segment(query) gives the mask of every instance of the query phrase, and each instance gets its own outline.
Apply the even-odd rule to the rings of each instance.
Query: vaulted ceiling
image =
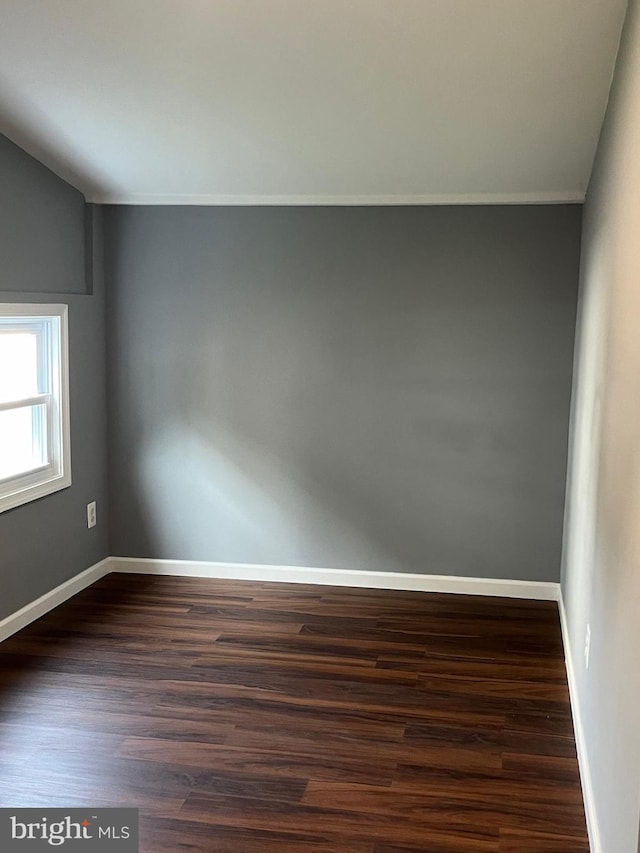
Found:
[[[90,200],[132,203],[453,203],[519,201],[579,201],[584,197],[604,113],[626,4],[624,0],[0,0],[0,130],[82,189]]]

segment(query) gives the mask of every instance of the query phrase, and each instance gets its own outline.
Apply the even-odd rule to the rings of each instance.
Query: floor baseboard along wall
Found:
[[[602,849],[599,834],[586,746],[583,730],[565,610],[559,583],[482,578],[324,568],[114,557],[108,557],[0,621],[0,641],[4,640],[109,573],[115,572],[269,582],[283,582],[369,588],[519,598],[558,602],[559,608],[576,743],[590,844],[592,853],[601,853]]]
[[[110,564],[110,558],[106,558],[36,599],[0,621],[0,642],[20,630],[112,571]]]
[[[566,670],[570,697],[570,702],[583,796],[591,853],[602,853],[603,848],[601,842],[588,755],[582,722],[582,716],[569,633],[566,612],[561,592],[558,601]]]
[[[270,582],[282,582],[459,594],[491,596],[559,601],[561,589],[557,583],[469,577],[324,568],[135,558],[107,557],[0,621],[0,641],[4,640],[109,573],[116,572]]]
[[[445,593],[480,595],[546,600],[558,600],[559,584],[551,582],[538,582],[406,573],[382,572],[345,569],[270,565],[110,557],[111,571],[119,572],[272,582],[282,582]]]

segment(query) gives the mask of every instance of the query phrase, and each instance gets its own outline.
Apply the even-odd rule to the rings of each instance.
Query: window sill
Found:
[[[20,486],[16,485],[15,490],[5,493],[0,493],[0,513],[19,507],[25,504],[64,489],[70,487],[72,483],[70,474],[66,475],[59,475],[50,477],[45,480],[41,479],[37,482]]]

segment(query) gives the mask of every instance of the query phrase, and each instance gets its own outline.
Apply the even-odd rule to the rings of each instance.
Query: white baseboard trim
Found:
[[[581,709],[568,627],[567,617],[562,594],[559,594],[558,602],[568,684],[574,731],[580,774],[586,820],[591,853],[602,853],[602,848],[596,810],[592,781],[584,731],[582,726]]]
[[[0,643],[4,640],[109,573],[114,572],[268,582],[279,582],[322,585],[489,596],[560,601],[560,586],[556,583],[484,578],[324,568],[137,558],[107,557],[0,621]],[[567,656],[568,672],[570,662]]]
[[[118,572],[271,582],[280,582],[372,588],[492,596],[558,601],[559,593],[559,584],[551,582],[541,582],[404,573],[308,567],[153,559],[110,557],[110,571]]]
[[[0,621],[0,642],[6,639],[68,599],[92,584],[110,572],[110,559],[106,558],[77,575]]]
[[[279,582],[397,590],[476,595],[559,601],[560,588],[558,583],[483,578],[306,567],[114,557],[107,557],[0,621],[0,643],[4,640],[109,573],[114,572],[270,582]]]

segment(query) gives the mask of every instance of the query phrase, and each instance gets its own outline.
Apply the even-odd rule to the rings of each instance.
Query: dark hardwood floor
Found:
[[[0,645],[0,805],[5,806],[139,806],[142,851],[353,853],[574,853],[588,850],[557,609],[553,603],[446,595],[112,574]]]

